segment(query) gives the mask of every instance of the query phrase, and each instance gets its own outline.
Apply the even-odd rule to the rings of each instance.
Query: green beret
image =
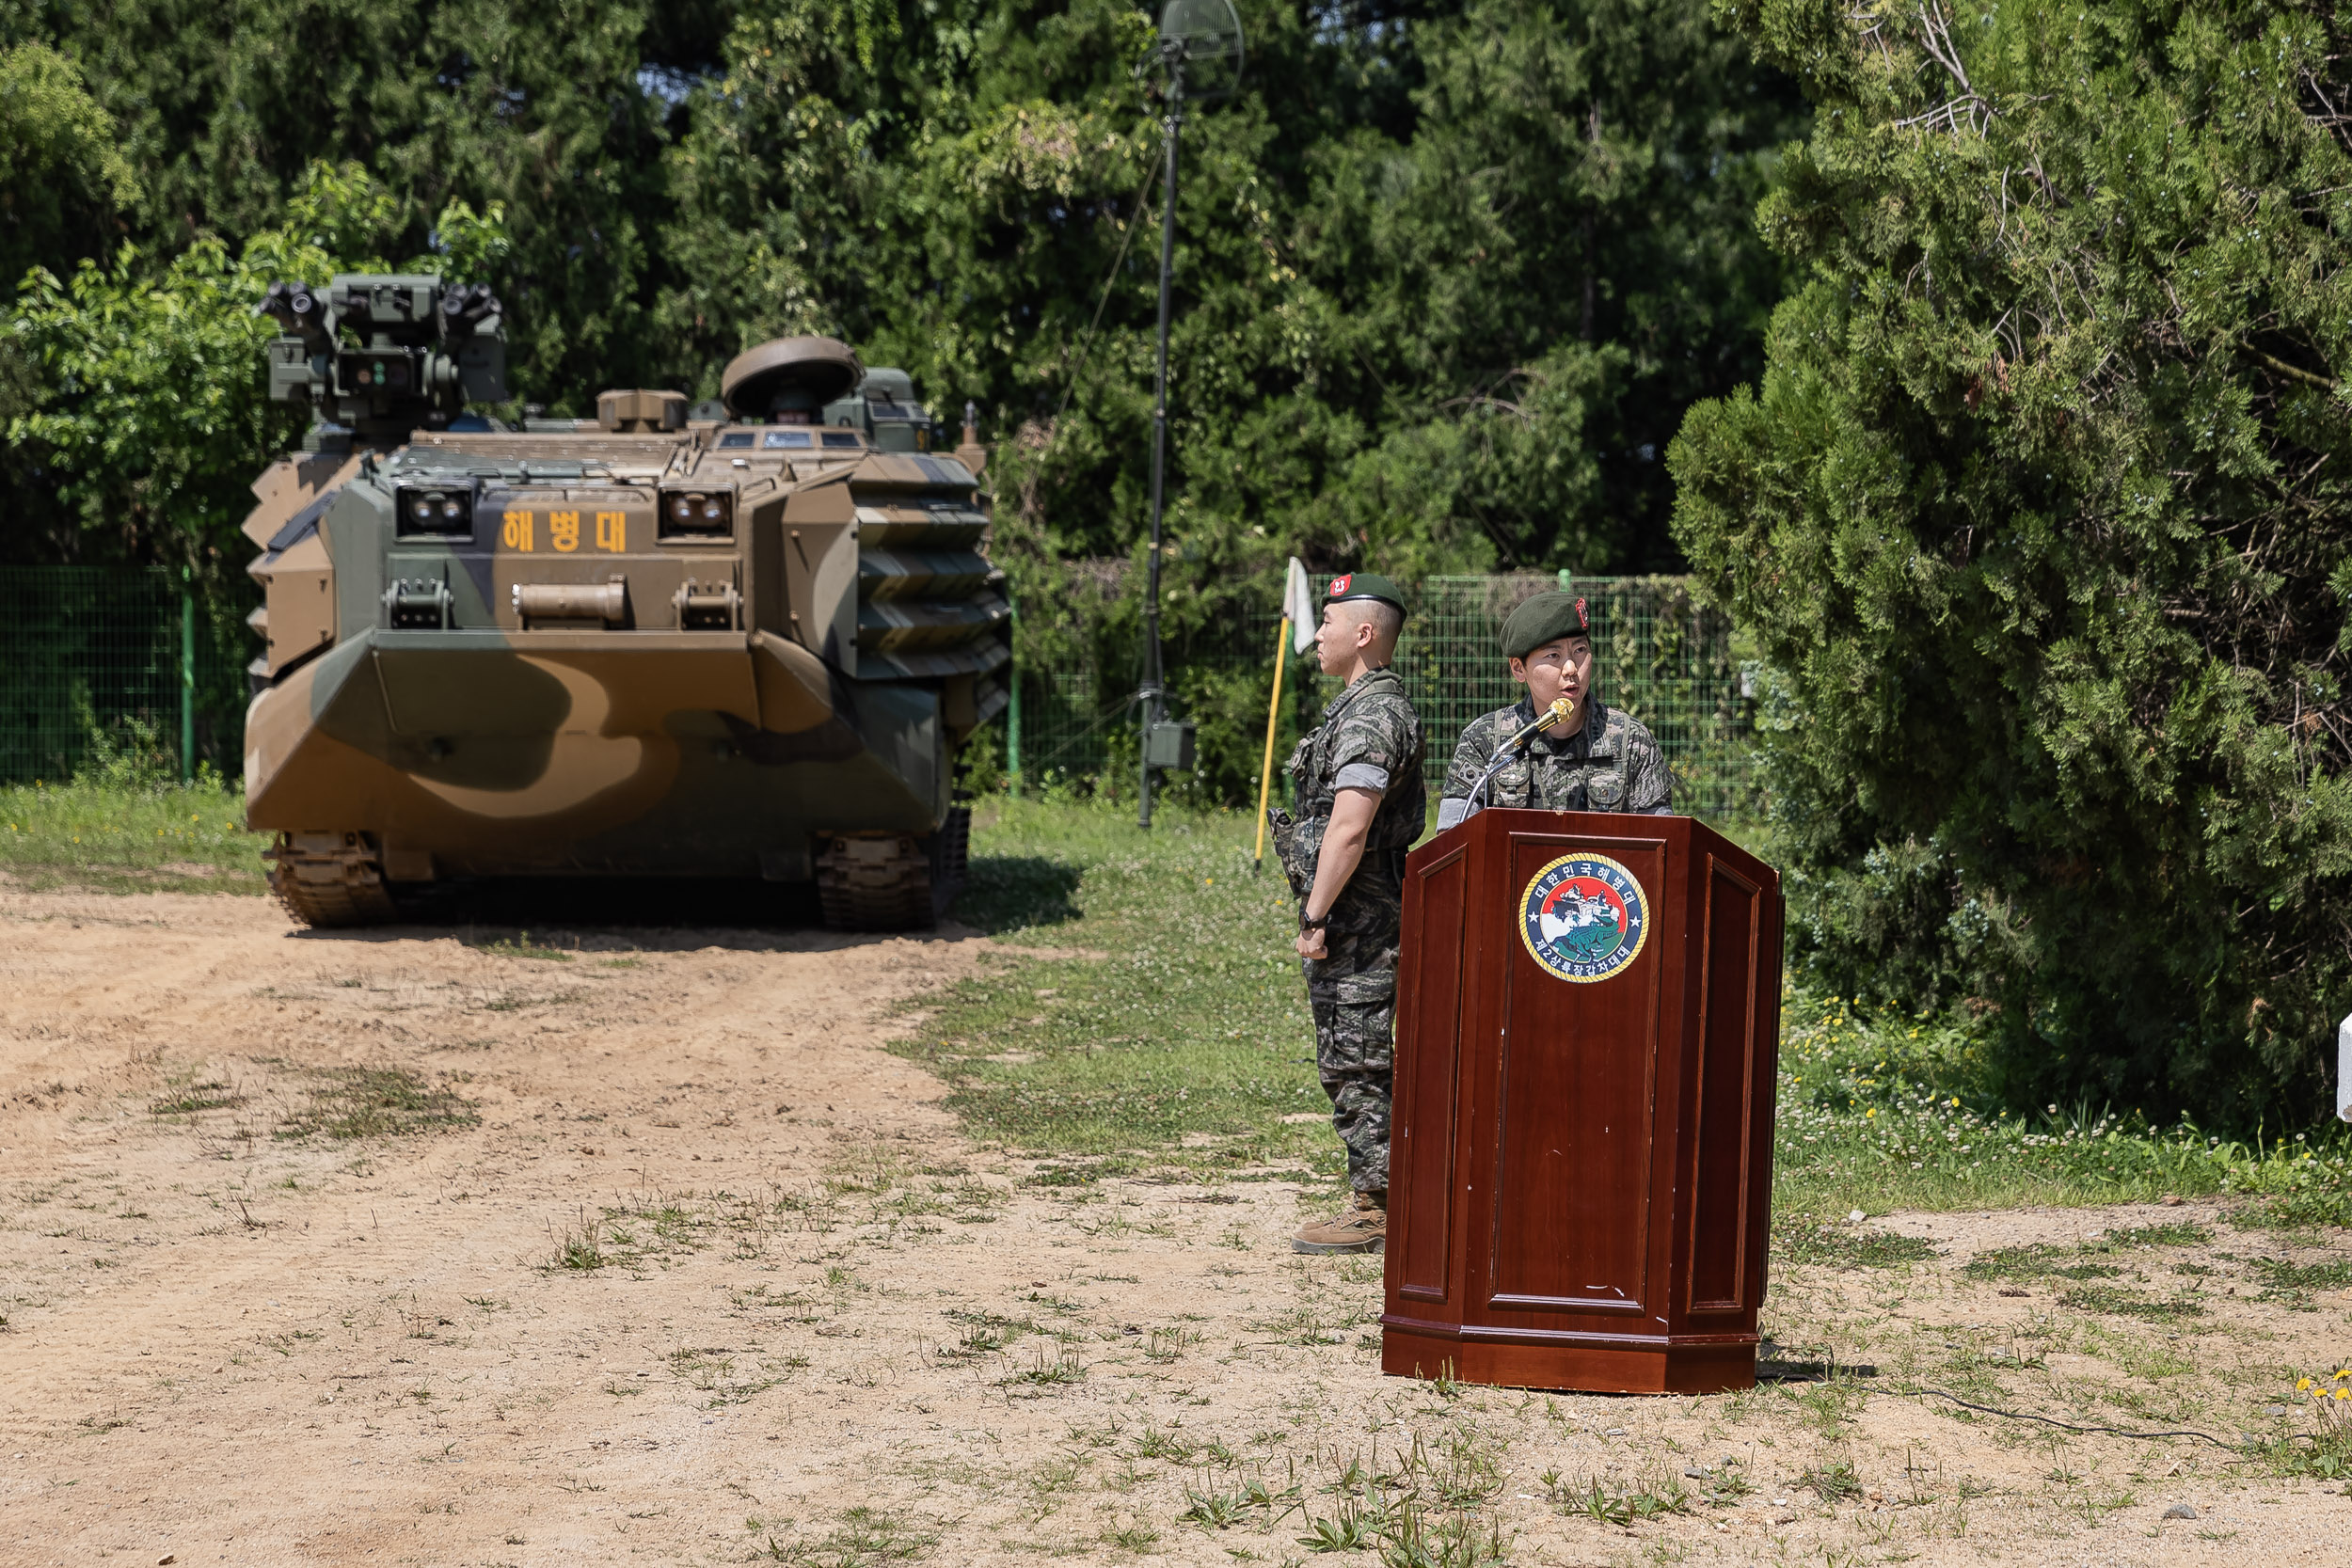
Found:
[[[1377,574],[1355,572],[1331,578],[1327,595],[1327,604],[1358,601],[1371,601],[1388,604],[1402,613],[1406,610],[1402,592],[1391,579]]]
[[[1559,591],[1539,592],[1518,605],[1504,621],[1501,635],[1501,646],[1507,658],[1522,658],[1536,649],[1559,639],[1574,637],[1590,638],[1591,630],[1585,599]]]

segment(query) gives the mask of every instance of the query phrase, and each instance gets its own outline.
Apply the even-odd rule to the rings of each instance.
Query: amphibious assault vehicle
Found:
[[[284,328],[270,349],[273,396],[313,403],[320,419],[303,446],[262,473],[244,532],[264,552],[249,568],[265,590],[244,758],[249,827],[273,833],[271,886],[298,920],[326,927],[390,920],[405,888],[452,879],[577,876],[732,878],[815,883],[828,925],[875,930],[932,924],[961,877],[969,820],[950,791],[956,748],[1007,703],[998,676],[1010,655],[1003,580],[984,556],[978,446],[967,416],[963,446],[945,453],[903,372],[865,368],[848,346],[824,337],[771,341],[737,358],[723,374],[723,419],[694,419],[676,391],[607,390],[593,420],[529,420],[516,429],[463,410],[505,397],[500,305],[488,292],[422,277],[351,277],[322,288],[276,284],[262,306]]]

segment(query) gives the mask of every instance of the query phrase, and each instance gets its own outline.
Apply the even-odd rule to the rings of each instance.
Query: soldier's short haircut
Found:
[[[1400,635],[1405,618],[1403,612],[1394,607],[1379,601],[1367,599],[1345,602],[1344,608],[1352,613],[1355,624],[1372,626],[1375,632],[1375,646],[1385,649],[1392,648]]]

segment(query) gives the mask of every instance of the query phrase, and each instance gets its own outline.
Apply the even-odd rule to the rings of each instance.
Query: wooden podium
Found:
[[[1479,813],[1408,857],[1398,990],[1382,1363],[1384,1372],[1565,1390],[1701,1393],[1754,1386],[1757,1316],[1765,1286],[1784,909],[1777,873],[1690,817],[1498,809]]]

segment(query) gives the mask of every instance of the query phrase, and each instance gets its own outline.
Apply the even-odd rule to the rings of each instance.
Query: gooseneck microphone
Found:
[[[1495,775],[1527,741],[1565,721],[1572,711],[1569,700],[1564,696],[1557,698],[1533,721],[1521,728],[1495,751],[1488,765],[1468,796],[1466,813],[1482,808],[1481,797]]]

